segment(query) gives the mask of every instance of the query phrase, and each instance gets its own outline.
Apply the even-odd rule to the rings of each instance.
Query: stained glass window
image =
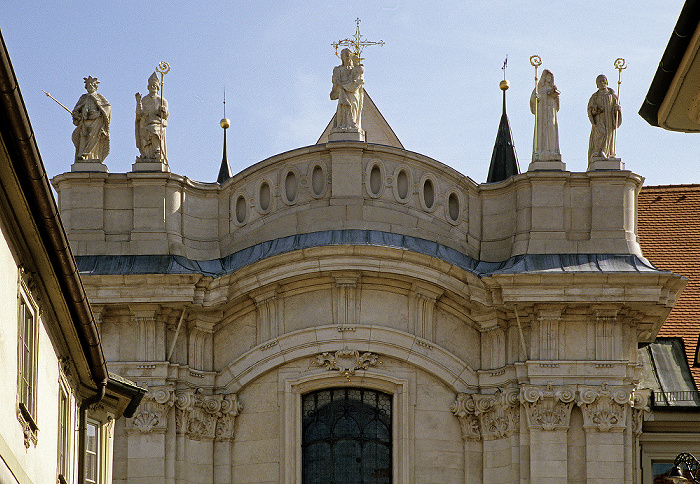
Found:
[[[375,390],[351,388],[335,388],[317,391],[302,396],[302,436],[303,484],[390,484],[392,480],[392,427],[392,396]]]

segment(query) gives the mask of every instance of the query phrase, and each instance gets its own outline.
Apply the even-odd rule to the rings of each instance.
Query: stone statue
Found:
[[[346,48],[341,51],[342,65],[334,67],[332,79],[333,86],[330,95],[330,100],[338,100],[338,104],[334,124],[330,132],[361,132],[361,114],[364,94],[363,90],[364,78],[364,68],[361,64],[358,56]]]
[[[533,148],[533,161],[561,161],[561,155],[559,150],[558,133],[557,114],[560,104],[560,93],[554,83],[553,73],[545,68],[538,83],[536,90],[533,90],[530,101],[531,112],[537,116],[535,138]]]
[[[84,80],[87,93],[81,96],[72,112],[73,123],[76,127],[72,135],[72,140],[76,148],[75,161],[97,161],[102,162],[110,152],[110,138],[111,106],[104,96],[96,92],[100,81],[88,75]]]
[[[621,111],[619,101],[612,88],[607,87],[608,83],[607,79],[605,75],[599,75],[596,79],[596,83],[598,90],[591,97],[588,103],[587,110],[589,119],[592,125],[589,141],[588,158],[589,164],[593,158],[600,158],[607,159],[614,155],[614,142],[616,129],[621,125],[622,119]]]
[[[149,77],[148,84],[149,94],[142,98],[141,93],[136,93],[136,115],[135,128],[136,144],[141,154],[139,161],[161,163],[167,163],[166,138],[166,127],[169,114],[167,101],[158,94],[160,83],[156,72]]]

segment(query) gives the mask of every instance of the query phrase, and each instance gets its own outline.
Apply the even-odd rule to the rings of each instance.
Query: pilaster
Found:
[[[360,307],[359,309],[360,299],[358,283],[360,278],[359,274],[351,273],[346,273],[334,276],[335,282],[333,289],[333,321],[334,325],[345,326],[355,326],[358,322]]]
[[[409,309],[409,316],[411,323],[411,332],[417,336],[430,341],[435,341],[436,319],[436,302],[443,292],[421,284],[413,283],[409,297],[410,304]]]

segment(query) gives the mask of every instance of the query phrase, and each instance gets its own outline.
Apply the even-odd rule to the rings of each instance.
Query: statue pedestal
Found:
[[[341,141],[358,141],[365,142],[365,135],[363,131],[349,132],[338,131],[329,133],[328,138],[328,142]]]
[[[557,161],[534,161],[529,164],[527,171],[566,171],[566,164],[559,160]]]
[[[625,170],[625,166],[620,158],[610,158],[594,157],[589,162],[587,171],[593,171],[616,170]]]
[[[132,166],[132,172],[161,172],[170,173],[169,165],[165,162],[161,162],[154,160],[144,160],[137,156],[136,161]]]
[[[100,160],[83,160],[81,161],[75,161],[71,166],[71,172],[96,172],[107,173],[109,172],[107,166]]]

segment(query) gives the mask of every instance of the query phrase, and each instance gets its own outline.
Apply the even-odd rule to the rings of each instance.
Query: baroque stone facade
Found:
[[[391,464],[380,472],[394,483],[535,482],[603,483],[612,475],[627,483],[639,479],[636,445],[648,396],[636,385],[639,381],[638,343],[652,340],[685,283],[676,275],[658,271],[642,257],[635,233],[636,196],[643,180],[629,171],[531,171],[498,183],[480,185],[432,159],[395,147],[336,141],[288,152],[258,163],[221,185],[196,183],[171,173],[67,173],[54,178],[64,218],[100,328],[110,367],[150,390],[134,419],[115,425],[115,483],[301,482],[305,471],[303,397],[325,389],[370,389],[391,396]]]

